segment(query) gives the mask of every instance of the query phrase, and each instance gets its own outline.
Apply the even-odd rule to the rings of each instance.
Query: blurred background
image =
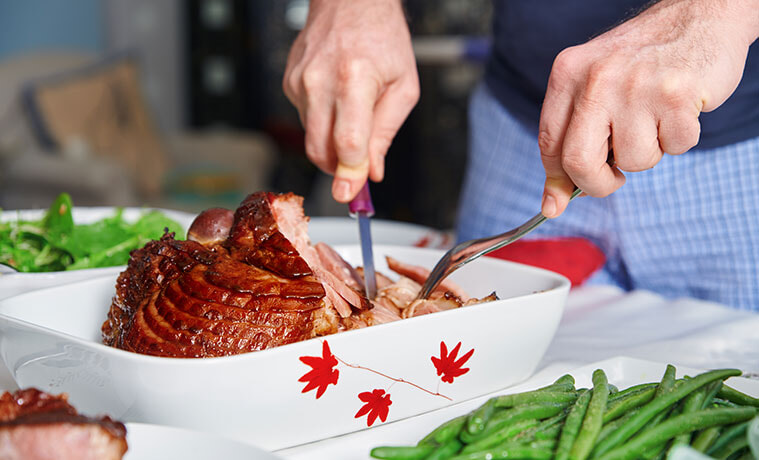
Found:
[[[70,192],[76,205],[155,206],[194,212],[213,206],[235,207],[244,196],[256,190],[291,191],[306,196],[306,213],[313,216],[345,216],[348,208],[330,199],[330,179],[311,165],[305,157],[302,130],[296,113],[280,88],[289,46],[305,22],[308,0],[26,0],[0,2],[0,208],[9,209],[47,207],[59,192]],[[421,224],[438,229],[452,229],[466,158],[467,129],[466,110],[468,96],[483,70],[490,27],[490,0],[409,0],[405,1],[420,72],[421,99],[397,137],[388,156],[385,181],[371,186],[378,217]]]

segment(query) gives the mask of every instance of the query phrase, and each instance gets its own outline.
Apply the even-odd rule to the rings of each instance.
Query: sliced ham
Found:
[[[430,274],[431,270],[425,268],[420,266],[404,263],[388,256],[386,260],[389,268],[400,275],[407,277],[421,285],[426,281]],[[451,292],[462,300],[462,302],[466,302],[469,298],[464,289],[449,279],[444,279],[436,289],[436,291]]]
[[[0,395],[0,459],[7,460],[120,460],[127,450],[126,429],[124,425],[107,417],[94,418],[81,415],[68,403],[65,395],[54,396],[32,388]]]
[[[320,242],[315,245],[320,260],[323,267],[352,289],[360,291],[364,290],[363,275],[363,270],[360,275],[358,270],[351,265],[341,257],[339,253],[323,242]]]
[[[352,307],[361,310],[369,308],[370,304],[364,296],[326,268],[323,264],[317,249],[311,246],[307,231],[307,218],[303,215],[302,198],[289,193],[289,195],[282,195],[271,201],[271,207],[280,231],[293,245],[299,254],[322,283],[329,286],[334,293],[327,289],[327,295],[342,318],[350,316]],[[341,297],[346,302],[342,302],[337,297]]]
[[[388,266],[401,275],[397,282],[377,272],[378,295],[370,302],[363,293],[363,271],[352,267],[333,249],[322,243],[312,246],[307,233],[308,218],[303,213],[302,198],[295,195],[260,192],[248,196],[234,212],[215,209],[201,213],[191,227],[188,241],[178,241],[170,233],[132,252],[126,269],[118,278],[108,317],[102,327],[103,343],[129,351],[159,356],[194,358],[230,355],[261,350],[316,337],[453,308],[472,302],[460,287],[447,280],[428,300],[414,302],[429,273],[426,269],[388,258]]]

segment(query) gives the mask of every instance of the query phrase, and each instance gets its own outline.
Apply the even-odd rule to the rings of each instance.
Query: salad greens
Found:
[[[146,211],[133,223],[126,222],[123,218],[123,209],[116,208],[114,215],[89,224],[75,224],[72,215],[72,202],[69,194],[63,193],[53,202],[42,219],[34,221],[20,221],[0,222],[0,264],[8,265],[22,272],[44,272],[115,266],[126,264],[131,250],[141,247],[151,240],[160,238],[166,229],[179,235],[183,235],[183,229],[179,224],[158,211]]]

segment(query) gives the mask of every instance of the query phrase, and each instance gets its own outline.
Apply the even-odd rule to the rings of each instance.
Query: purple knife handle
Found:
[[[362,213],[372,217],[375,211],[372,202],[369,187],[369,182],[367,181],[358,194],[349,204],[349,210],[351,214],[355,214]]]

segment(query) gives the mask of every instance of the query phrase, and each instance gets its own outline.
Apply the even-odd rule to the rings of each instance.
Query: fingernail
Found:
[[[542,207],[542,213],[544,216],[549,218],[555,215],[557,208],[556,201],[554,197],[550,194],[546,194],[543,198]]]
[[[343,202],[349,201],[351,197],[350,194],[351,189],[351,185],[350,181],[343,179],[339,179],[335,178],[333,185],[333,195],[336,200]]]

